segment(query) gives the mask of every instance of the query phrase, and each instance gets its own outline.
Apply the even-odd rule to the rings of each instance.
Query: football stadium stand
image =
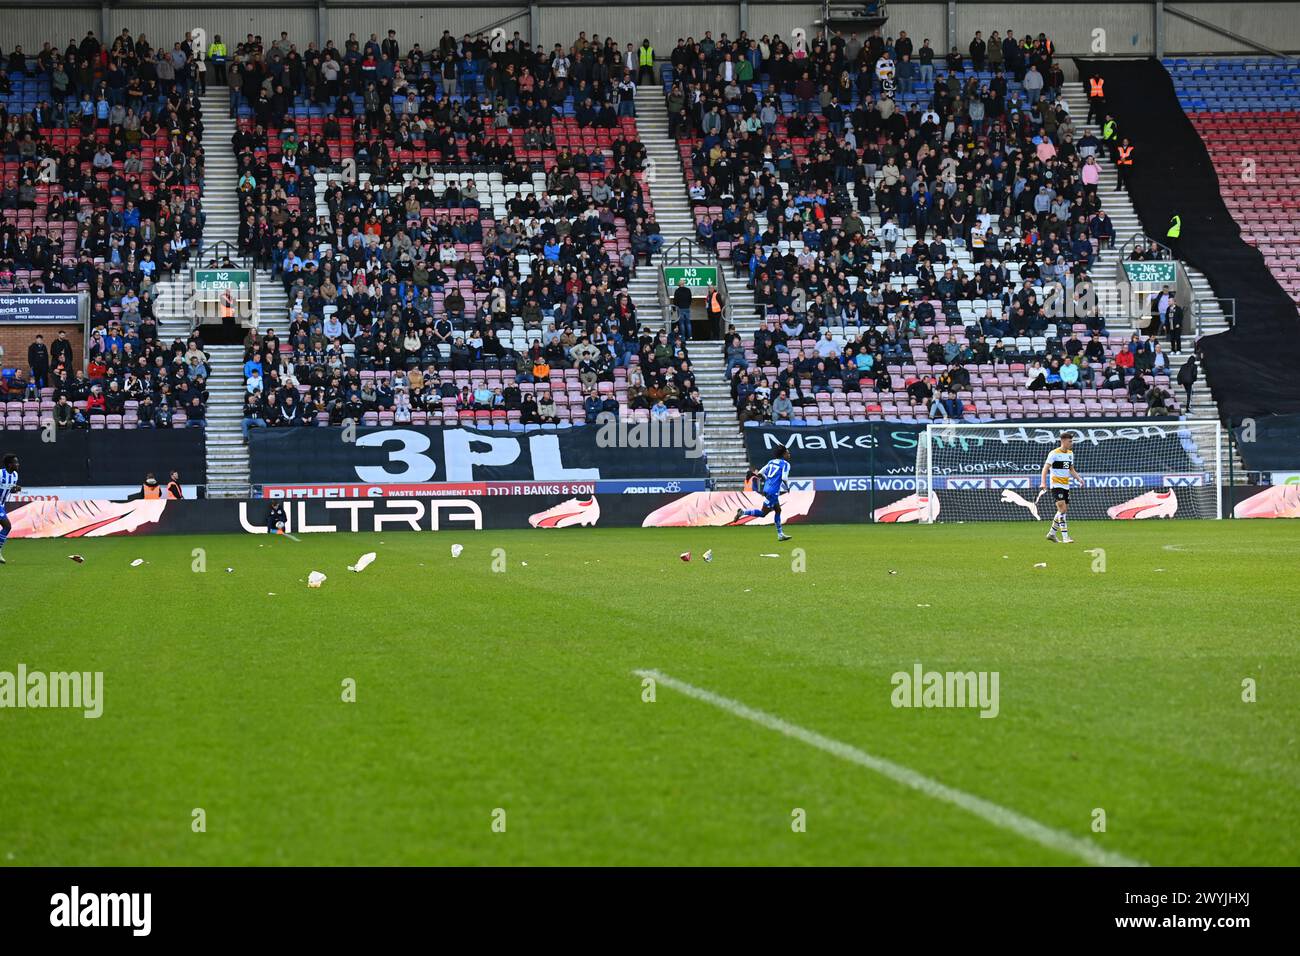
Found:
[[[680,40],[647,69],[635,45],[594,34],[547,47],[482,34],[400,43],[376,15],[375,31],[321,44],[305,37],[231,42],[224,63],[207,67],[186,38],[157,47],[125,30],[105,48],[96,39],[5,56],[2,85],[3,227],[0,231],[0,292],[83,291],[92,303],[84,351],[60,341],[33,341],[0,381],[4,427],[206,427],[209,463],[234,492],[246,486],[249,430],[307,425],[465,424],[506,430],[583,425],[605,411],[637,419],[709,412],[705,442],[720,473],[741,468],[741,423],[1185,415],[1173,378],[1193,349],[1192,302],[1175,303],[1189,340],[1180,353],[1164,328],[1140,330],[1112,296],[1120,253],[1157,256],[1165,207],[1147,194],[1158,150],[1123,94],[1107,98],[1111,116],[1089,116],[1081,82],[1068,81],[1047,34],[985,31],[947,52],[903,31],[811,39],[807,46],[719,30]],[[1213,155],[1229,208],[1295,302],[1300,282],[1293,264],[1300,185],[1287,157],[1300,140],[1293,59],[1166,60],[1178,96]],[[251,269],[258,296],[256,326],[221,338],[172,305],[192,266],[220,261]],[[721,339],[684,339],[657,268],[667,250],[682,249],[727,268]],[[1102,127],[1112,117],[1137,147],[1138,165],[1123,170]],[[1196,214],[1188,215],[1193,238],[1174,251],[1196,267]],[[1197,298],[1210,283],[1192,269]]]
[[[50,43],[34,58],[16,48],[5,58],[0,83],[0,152],[3,156],[0,239],[0,293],[84,292],[90,295],[90,329],[82,355],[83,330],[33,339],[26,345],[26,363],[0,376],[0,420],[5,428],[36,428],[51,420],[57,427],[109,428],[202,426],[205,422],[211,357],[188,327],[161,327],[155,303],[166,277],[184,270],[202,254],[205,216],[202,205],[205,169],[201,80],[186,40],[155,47],[125,31],[106,48],[91,34],[61,51]]]
[[[1115,244],[1116,230],[1103,197],[1105,155],[1101,142],[1061,97],[1065,84],[1048,37],[1002,37],[994,30],[965,56],[915,46],[908,37],[815,41],[804,56],[786,46],[727,41],[679,45],[661,71],[670,129],[678,141],[699,243],[731,262],[752,295],[753,319],[738,308],[751,298],[733,297],[734,332],[723,345],[731,392],[743,420],[817,424],[834,420],[959,418],[966,419],[1165,414],[1180,411],[1167,386],[1171,360],[1154,336],[1134,337],[1125,317],[1069,308],[1094,281],[1087,270]]]
[[[1208,149],[1220,181],[1224,201],[1242,231],[1243,240],[1261,250],[1267,264],[1293,301],[1300,302],[1300,168],[1295,161],[1300,152],[1300,60],[1265,57],[1167,58],[1163,62],[1173,78],[1179,100]]]

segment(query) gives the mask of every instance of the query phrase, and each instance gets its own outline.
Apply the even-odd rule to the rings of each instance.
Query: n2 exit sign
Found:
[[[240,270],[200,269],[194,271],[194,286],[197,291],[207,291],[243,290],[251,287],[251,276],[249,270]]]

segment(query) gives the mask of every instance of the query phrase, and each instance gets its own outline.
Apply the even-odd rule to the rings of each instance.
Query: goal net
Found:
[[[915,478],[919,521],[1050,520],[1055,510],[1050,492],[1040,495],[1040,474],[1048,453],[1057,446],[1061,431],[1072,431],[1075,467],[1083,479],[1082,485],[1072,482],[1069,515],[1074,519],[1222,518],[1222,461],[1220,423],[1216,421],[1093,421],[1081,422],[1035,422],[965,423],[945,421],[932,422],[918,437]]]

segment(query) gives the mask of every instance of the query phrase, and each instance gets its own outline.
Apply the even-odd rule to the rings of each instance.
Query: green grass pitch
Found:
[[[0,710],[0,865],[377,864],[1076,865],[1079,858],[662,684],[648,703],[634,669],[655,670],[854,747],[1104,849],[1150,865],[1300,864],[1300,651],[1296,621],[1300,522],[1074,522],[1072,547],[1044,542],[1045,525],[790,526],[794,541],[777,546],[771,528],[404,533],[287,537],[229,536],[9,542],[0,578],[4,617],[0,670],[103,671],[104,715],[95,721],[70,710]],[[891,676],[919,662],[928,670],[999,672],[1001,711],[893,708]],[[370,549],[379,559],[360,575],[345,568]],[[312,569],[329,575],[319,591],[304,585]],[[1257,701],[1242,701],[1245,678],[1257,682]],[[206,813],[206,832],[192,832],[193,809]],[[791,829],[794,809],[806,813],[806,833]],[[341,700],[347,678],[356,681],[356,702]],[[505,833],[492,830],[495,809],[505,809]],[[206,550],[206,572],[194,571],[196,547]],[[1092,831],[1096,809],[1105,811],[1105,832]]]

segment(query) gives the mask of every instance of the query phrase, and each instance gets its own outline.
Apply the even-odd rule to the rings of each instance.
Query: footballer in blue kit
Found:
[[[19,482],[18,473],[19,461],[17,456],[13,454],[8,454],[3,457],[3,467],[0,467],[0,564],[6,563],[3,554],[3,547],[12,528],[12,524],[7,516],[6,505],[11,496],[19,489]]]
[[[790,468],[790,454],[788,446],[778,446],[775,457],[757,471],[749,470],[746,475],[747,484],[756,477],[761,479],[760,490],[764,497],[764,506],[760,509],[737,509],[734,521],[739,521],[744,517],[762,517],[774,512],[777,541],[791,540],[791,536],[784,534],[782,526],[780,495],[788,491],[788,476]]]

